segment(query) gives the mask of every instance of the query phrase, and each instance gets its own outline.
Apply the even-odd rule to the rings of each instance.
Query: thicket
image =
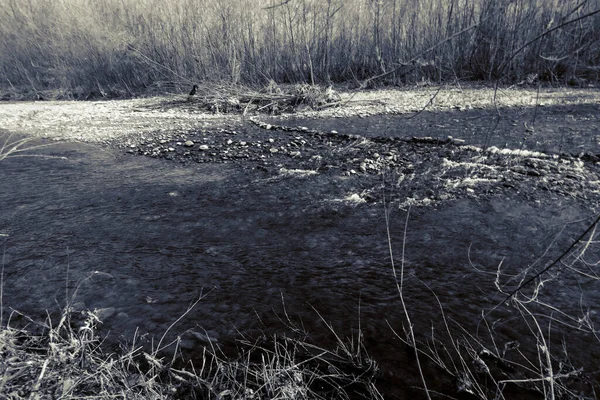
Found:
[[[271,80],[281,83],[331,83],[342,82],[367,83],[392,84],[462,80],[502,80],[508,83],[536,79],[557,83],[597,84],[600,71],[600,13],[600,0],[564,1],[560,0],[209,0],[0,0],[0,87],[16,91],[55,89],[59,88],[77,92],[117,90],[124,94],[133,94],[151,88],[179,90],[192,82],[213,81],[237,84],[263,85]]]

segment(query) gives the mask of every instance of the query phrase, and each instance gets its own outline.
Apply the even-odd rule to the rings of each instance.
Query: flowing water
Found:
[[[13,308],[35,319],[45,318],[46,310],[55,310],[70,299],[78,308],[103,309],[102,332],[130,340],[136,330],[159,338],[197,297],[206,296],[171,332],[182,335],[185,350],[192,352],[211,340],[224,345],[242,334],[253,335],[286,331],[284,314],[305,327],[321,343],[330,344],[334,341],[323,320],[343,336],[350,336],[361,326],[370,354],[381,364],[388,387],[415,384],[415,364],[389,327],[401,331],[404,318],[392,269],[383,203],[351,205],[340,201],[349,193],[350,178],[334,174],[277,177],[229,164],[195,164],[186,166],[81,144],[60,143],[42,151],[46,154],[65,158],[28,157],[3,160],[0,165],[0,238],[4,251],[4,316]],[[550,194],[533,201],[516,193],[512,197],[491,195],[483,198],[465,198],[411,210],[405,235],[406,210],[393,209],[390,215],[391,246],[397,271],[404,267],[405,298],[419,337],[427,337],[431,323],[439,323],[441,316],[434,292],[448,314],[468,329],[474,329],[483,311],[498,302],[493,285],[494,275],[477,272],[475,268],[494,273],[499,263],[511,271],[530,265],[550,249],[543,259],[547,263],[588,225],[591,206],[579,200]],[[552,286],[553,295],[560,306],[577,313],[580,308],[580,289],[570,277]],[[600,352],[579,347],[570,350],[576,361],[589,367]],[[526,333],[499,322],[498,332],[505,341]],[[586,304],[600,304],[600,290],[587,288]],[[510,318],[506,311],[496,318]]]

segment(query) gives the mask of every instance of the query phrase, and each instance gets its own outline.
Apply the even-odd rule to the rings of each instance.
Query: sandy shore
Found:
[[[98,144],[119,142],[124,143],[134,142],[148,132],[162,132],[167,133],[239,124],[244,120],[241,115],[213,114],[185,102],[185,96],[172,96],[108,101],[49,101],[0,103],[0,128],[11,132],[61,140],[72,140]],[[596,89],[542,89],[539,93],[534,89],[503,89],[496,92],[488,88],[451,88],[428,87],[413,89],[391,89],[340,93],[344,106],[317,111],[303,111],[292,115],[293,117],[320,118],[335,118],[416,112],[425,108],[432,111],[463,110],[492,107],[526,107],[565,104],[600,103],[600,91]],[[173,107],[173,102],[180,103],[182,107]]]

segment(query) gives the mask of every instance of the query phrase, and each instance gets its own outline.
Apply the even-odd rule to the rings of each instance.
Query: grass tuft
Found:
[[[15,329],[8,323],[0,328],[0,392],[10,399],[89,398],[165,399],[172,398],[199,399],[213,398],[254,399],[298,399],[311,398],[320,399],[383,398],[374,385],[379,373],[377,365],[367,354],[360,339],[352,344],[340,342],[337,348],[332,350],[323,349],[303,339],[275,336],[267,340],[254,341],[247,339],[239,340],[240,354],[234,359],[225,358],[216,347],[203,348],[202,361],[184,363],[178,356],[178,340],[161,347],[162,340],[154,350],[147,351],[141,346],[133,345],[116,353],[105,353],[97,329],[100,321],[96,313],[88,310],[76,315],[67,308],[60,318],[58,325],[54,326],[49,317],[44,323],[34,323],[25,329]],[[174,354],[173,358],[162,356],[170,351]]]

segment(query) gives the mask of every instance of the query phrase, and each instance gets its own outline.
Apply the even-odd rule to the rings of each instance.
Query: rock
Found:
[[[207,332],[203,333],[195,331],[191,331],[191,334],[197,339],[202,342],[207,343],[214,343],[218,342],[218,335],[214,332]]]
[[[188,147],[192,147],[194,144],[194,142],[190,140],[188,140],[184,142],[184,146]]]
[[[70,307],[71,311],[76,312],[81,312],[88,309],[85,303],[81,301],[80,301],[73,303]]]
[[[268,150],[272,153],[277,153],[279,150],[276,148],[273,147]]]
[[[99,320],[104,322],[105,321],[109,318],[115,314],[116,310],[114,307],[106,307],[108,308],[104,308],[96,309],[95,308],[94,313],[98,318]]]
[[[204,144],[205,145],[201,145],[197,148],[200,150],[204,151],[209,149],[209,146]]]

